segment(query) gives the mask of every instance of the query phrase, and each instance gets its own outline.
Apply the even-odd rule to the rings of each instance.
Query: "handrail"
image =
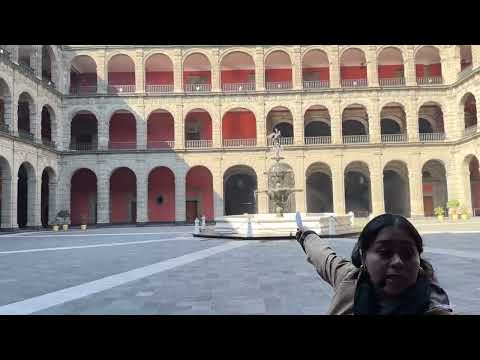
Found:
[[[428,142],[439,141],[444,141],[445,139],[445,133],[441,132],[437,133],[419,133],[419,137],[420,141]]]
[[[256,146],[256,138],[247,138],[245,139],[223,139],[223,146],[226,147],[251,147]]]
[[[108,93],[111,94],[133,93],[135,93],[136,89],[136,85],[134,84],[130,84],[120,85],[114,84],[116,85],[109,84],[108,87]]]
[[[346,144],[366,143],[370,142],[369,141],[369,135],[344,135],[343,138],[343,143]]]
[[[276,82],[266,82],[266,89],[269,90],[278,90],[291,89],[292,87],[292,81],[280,81]]]
[[[188,148],[208,148],[212,147],[212,140],[186,140],[185,143],[185,147]]]
[[[407,140],[407,134],[403,133],[399,134],[382,134],[381,137],[381,141],[386,143],[393,142],[406,142]]]
[[[173,92],[174,88],[174,85],[172,84],[148,84],[146,85],[145,86],[145,91],[148,93],[162,93]]]
[[[417,84],[420,85],[427,85],[442,84],[443,82],[443,77],[441,76],[425,76],[423,77],[417,77]]]
[[[394,86],[405,85],[405,78],[403,77],[400,77],[396,78],[379,78],[379,85],[382,86]]]
[[[331,144],[331,136],[317,136],[315,137],[306,137],[304,138],[305,142],[305,145],[314,145],[327,144]]]
[[[329,88],[330,84],[329,85],[329,80],[317,80],[313,81],[303,81],[303,88],[306,89],[314,89],[325,88]]]
[[[130,150],[135,150],[136,148],[136,142],[134,141],[109,141],[108,148],[111,149]]]
[[[255,83],[253,82],[249,82],[245,83],[223,83],[222,86],[222,91],[229,92],[251,91],[255,91]]]
[[[192,84],[186,83],[185,86],[185,91],[190,92],[210,92],[211,90],[211,85],[209,84]]]
[[[341,82],[341,86],[344,87],[364,87],[368,86],[368,80],[365,78],[361,79],[342,79]]]
[[[294,141],[294,138],[292,137],[282,137],[279,139],[280,145],[293,145]],[[274,141],[270,138],[267,138],[267,146],[272,146]]]
[[[469,127],[468,127],[464,129],[464,135],[465,137],[470,136],[476,133],[478,129],[477,124],[474,125]]]
[[[149,141],[151,140],[147,141],[147,149],[173,149],[175,145],[175,141],[166,140],[156,141]]]
[[[70,94],[72,95],[76,95],[93,94],[97,93],[97,85],[77,85],[75,86],[71,86],[70,89]]]

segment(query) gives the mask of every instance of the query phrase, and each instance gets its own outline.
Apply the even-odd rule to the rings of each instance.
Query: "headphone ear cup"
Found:
[[[351,258],[352,263],[355,267],[360,268],[362,265],[362,259],[361,250],[359,246],[359,245],[358,241],[354,246],[354,247],[352,251]]]

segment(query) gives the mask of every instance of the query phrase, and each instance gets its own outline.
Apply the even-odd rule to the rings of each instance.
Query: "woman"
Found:
[[[314,265],[319,275],[333,287],[335,292],[328,314],[381,315],[424,314],[451,314],[447,293],[438,285],[432,265],[421,257],[423,250],[423,240],[413,225],[401,215],[384,214],[374,218],[364,227],[354,248],[351,262],[337,255],[330,247],[328,242],[309,230],[297,232],[297,239],[307,255],[308,261]]]

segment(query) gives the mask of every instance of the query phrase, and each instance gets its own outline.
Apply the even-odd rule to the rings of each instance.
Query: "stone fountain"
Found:
[[[254,214],[232,215],[215,218],[215,223],[214,227],[198,226],[200,221],[196,221],[194,236],[203,237],[246,239],[289,239],[295,236],[297,230],[295,209],[291,212],[285,212],[288,207],[292,194],[304,190],[294,188],[294,173],[288,165],[282,162],[280,138],[282,134],[276,128],[274,133],[270,134],[268,138],[272,144],[272,151],[274,155],[270,158],[274,161],[273,166],[266,172],[268,189],[256,191],[255,194],[266,193],[274,209],[274,214]],[[307,213],[301,215],[304,226],[313,230],[322,236],[336,236],[357,234],[358,230],[354,229],[354,222],[353,213],[346,215],[340,215],[332,213]]]

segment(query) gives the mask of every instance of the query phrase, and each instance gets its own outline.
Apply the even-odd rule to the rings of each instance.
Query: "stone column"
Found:
[[[145,117],[145,108],[144,104],[142,104],[137,107],[138,111],[137,111],[135,116],[136,120],[136,148],[140,150],[144,150],[146,149],[147,141],[147,120]]]
[[[144,53],[143,48],[140,48],[135,51],[134,61],[135,67],[135,77],[136,93],[145,93],[144,78],[145,78],[144,63]]]
[[[48,223],[49,225],[53,223],[55,220],[57,212],[58,214],[57,207],[57,198],[59,195],[57,192],[57,182],[55,181],[49,181],[48,188],[49,186],[48,213]]]
[[[179,223],[185,223],[186,219],[186,176],[188,169],[186,164],[181,164],[177,163],[177,166],[175,172],[175,221]]]
[[[260,167],[255,170],[257,174],[257,191],[264,191],[268,189],[267,176],[266,178],[265,172],[267,171],[267,167],[269,163],[266,158],[268,154],[260,159],[259,159],[258,163]],[[259,214],[269,214],[269,200],[268,196],[265,192],[257,193],[257,209]]]
[[[17,194],[17,188],[16,177],[8,176],[2,173],[1,182],[2,193],[1,222],[1,228],[18,228],[16,213],[17,215],[17,200],[16,202]]]
[[[339,145],[343,143],[342,134],[342,116],[341,103],[339,98],[337,98],[332,101],[332,105],[329,110],[330,114],[331,132],[331,137],[332,144]]]
[[[332,170],[332,186],[333,198],[334,212],[338,214],[342,215],[346,213],[345,202],[344,174],[343,167],[343,155],[337,153],[334,157],[334,164]]]
[[[223,175],[222,158],[220,157],[215,160],[215,165],[210,168],[212,172],[213,180],[213,191],[214,213],[214,218],[220,217],[224,215],[223,182]]]
[[[68,172],[68,168],[67,161],[64,159],[58,162],[58,167],[59,171],[58,176],[58,183],[56,184],[56,188],[57,194],[55,198],[55,210],[52,220],[56,220],[56,216],[59,211],[64,209],[71,212],[71,178],[74,174]]]
[[[180,49],[175,49],[172,61],[173,62],[174,80],[174,92],[177,93],[182,93],[183,91],[183,73],[182,54],[182,50]]]
[[[370,143],[381,143],[381,122],[379,105],[378,101],[378,97],[371,98],[371,108],[367,109],[368,113],[368,123],[369,127]]]
[[[255,68],[256,90],[259,91],[265,91],[265,72],[264,55],[264,51],[263,46],[257,46],[255,50]]]
[[[410,45],[407,45],[403,54],[404,58],[404,71],[405,81],[407,86],[415,86],[417,85],[416,80],[416,72],[414,54],[414,46]]]
[[[292,81],[293,89],[298,90],[299,90],[303,89],[302,78],[302,69],[301,50],[300,46],[294,46],[293,49],[292,70]]]
[[[423,195],[423,191],[422,176],[420,160],[420,153],[415,151],[410,157],[408,165],[409,188],[410,192],[410,201],[411,217],[424,217]]]
[[[333,88],[340,88],[340,67],[339,50],[338,45],[333,45],[330,47],[330,51],[328,55],[329,56],[330,68],[330,87]]]
[[[108,70],[106,62],[106,57],[105,50],[101,50],[97,55],[96,57],[97,67],[97,93],[102,94],[103,94],[107,93],[108,83]]]
[[[256,110],[257,108],[256,119],[257,144],[257,146],[261,147],[265,147],[267,145],[266,142],[266,122],[265,105],[265,101],[263,97],[259,98],[258,97],[257,103]]]
[[[175,119],[174,123],[175,131],[174,129],[175,143],[175,147],[173,147],[177,150],[184,149],[185,147],[184,137],[185,133],[185,128],[184,124],[185,122],[183,110],[183,104],[179,103],[181,104],[176,104],[176,111],[174,115],[174,119]]]
[[[405,105],[405,111],[407,127],[408,141],[411,142],[418,142],[419,140],[418,114],[418,111],[416,97],[414,91],[409,91],[409,101]]]
[[[472,53],[472,69],[474,69],[480,67],[480,45],[471,45]]]
[[[212,54],[211,75],[211,79],[212,83],[211,90],[213,92],[221,92],[220,79],[220,73],[219,54],[219,50],[217,49],[213,49],[211,53]]]
[[[106,112],[99,112],[99,118],[97,119],[98,127],[98,149],[101,150],[107,150],[109,145],[109,123],[110,119],[106,117],[108,116]]]
[[[456,139],[461,138],[464,127],[463,117],[459,116],[464,114],[459,114],[459,106],[456,102],[456,99],[454,98],[445,97],[445,101],[442,107],[444,130],[446,139]],[[460,117],[461,121],[458,121],[459,117]]]
[[[137,160],[136,165],[137,194],[136,198],[137,202],[137,217],[136,222],[141,224],[149,222],[148,221],[148,180],[145,169],[145,160]]]
[[[11,107],[11,121],[9,125],[9,129],[11,134],[14,136],[18,136],[18,99],[14,99],[12,96]]]
[[[367,65],[367,70],[368,86],[371,87],[377,87],[379,86],[378,77],[378,72],[376,52],[376,47],[375,45],[371,45],[367,47],[366,55]]]
[[[33,45],[33,49],[30,60],[32,68],[34,69],[35,76],[40,79],[42,79],[42,45]]]
[[[215,109],[214,113],[210,114],[212,119],[212,147],[217,148],[222,147],[222,111],[220,99],[218,96],[213,99],[214,109]]]
[[[41,135],[41,118],[42,108],[40,108],[40,104],[37,102],[35,105],[35,109],[31,117],[31,134],[32,132],[34,136],[34,140],[37,144],[42,142]]]
[[[97,170],[98,168],[97,177],[97,224],[106,224],[110,223],[110,176],[108,167],[105,160],[101,160],[97,162]]]
[[[456,55],[455,51],[457,47],[456,45],[448,45],[446,46],[440,46],[439,50],[441,61],[441,67],[444,84],[451,84],[456,82],[461,67],[460,64],[460,54]]]
[[[383,163],[381,150],[377,152],[373,153],[373,157],[371,162],[369,162],[370,178],[371,189],[372,205],[372,216],[376,216],[385,213],[384,200],[384,194],[383,171]]]
[[[11,59],[14,63],[18,64],[19,59],[18,58],[18,46],[16,45],[11,45],[9,50],[11,54]],[[473,45],[472,48],[473,50]]]
[[[304,144],[304,123],[302,111],[302,101],[300,96],[297,96],[297,98],[294,103],[293,117],[294,137],[294,144],[298,146],[303,146]]]
[[[27,226],[32,227],[41,227],[41,216],[40,218],[41,213],[40,209],[41,199],[41,174],[39,178],[29,177],[27,181],[28,183],[28,197],[27,220]]]

